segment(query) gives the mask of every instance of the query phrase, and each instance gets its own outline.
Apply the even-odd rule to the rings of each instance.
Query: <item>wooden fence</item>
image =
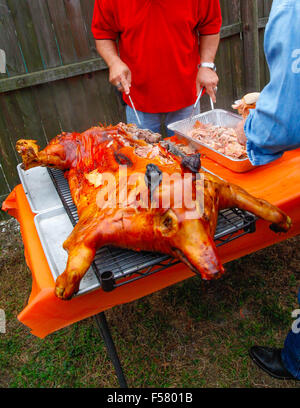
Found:
[[[109,124],[125,120],[124,109],[117,97],[113,88],[108,82],[108,71],[104,62],[98,57],[90,28],[93,10],[94,0],[0,0],[0,49],[5,50],[7,61],[7,70],[5,74],[0,74],[0,203],[19,181],[16,171],[16,166],[20,160],[15,150],[15,142],[21,138],[32,138],[38,140],[41,147],[45,146],[47,141],[62,131],[81,131],[100,122]],[[229,109],[233,101],[249,91],[260,90],[268,80],[268,71],[263,54],[263,35],[272,0],[221,0],[223,23],[221,35],[222,39],[216,61],[220,80],[217,107]],[[207,101],[203,97],[202,110],[207,108]]]

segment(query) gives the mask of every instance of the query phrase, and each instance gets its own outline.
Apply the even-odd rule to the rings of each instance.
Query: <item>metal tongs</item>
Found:
[[[211,97],[210,98],[211,109],[214,110],[214,104]]]
[[[203,92],[204,88],[205,87],[202,87],[193,107],[192,112],[189,118],[190,121],[193,116],[194,116],[195,112],[196,109],[201,97],[202,97]],[[211,97],[210,98],[211,109],[214,110],[214,104]],[[217,88],[215,88],[215,91],[217,91]]]
[[[128,97],[132,106],[133,109],[136,117],[139,124],[140,126],[141,124],[141,122],[138,115],[134,105],[131,97],[129,93],[128,96]]]
[[[195,112],[196,109],[201,97],[203,93],[204,87],[202,87],[197,98],[195,103],[193,107],[191,115],[189,119],[192,120],[190,119],[194,116]]]
[[[202,87],[198,96],[195,103],[194,103],[192,111],[190,115],[187,119],[185,123],[185,129],[183,130],[187,131],[190,130],[192,122],[193,117],[195,116],[195,112],[198,104],[203,93],[204,87]]]
[[[195,112],[198,105],[201,97],[203,93],[204,87],[202,87],[196,100],[193,106],[193,108],[191,114],[186,121],[184,127],[183,131],[187,132],[191,129],[193,120],[194,115],[195,117]],[[211,109],[214,110],[214,104],[211,97],[210,96],[210,101]],[[217,86],[215,89],[215,92],[217,92]],[[200,114],[200,109],[199,112]]]

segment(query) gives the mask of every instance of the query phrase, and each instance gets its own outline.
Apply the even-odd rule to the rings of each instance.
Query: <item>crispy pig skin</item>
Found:
[[[178,258],[188,266],[191,270],[207,280],[221,276],[224,270],[217,253],[213,238],[215,232],[219,210],[236,207],[249,211],[271,223],[274,231],[287,231],[291,225],[291,219],[279,209],[265,201],[255,198],[239,187],[225,182],[203,171],[204,182],[201,187],[196,186],[195,175],[187,168],[181,165],[182,158],[177,157],[159,144],[152,145],[159,154],[142,156],[134,152],[142,147],[148,148],[149,144],[144,140],[135,140],[122,125],[103,127],[94,127],[82,133],[63,133],[54,138],[41,152],[34,140],[18,140],[16,147],[22,157],[25,170],[38,165],[58,168],[65,171],[65,176],[68,180],[73,200],[78,209],[79,221],[63,245],[68,254],[66,269],[56,280],[55,293],[61,299],[70,299],[79,289],[80,281],[90,266],[99,247],[110,245],[132,249],[159,252]],[[196,188],[202,188],[204,208],[200,211],[195,200],[186,207],[184,199],[182,208],[175,203],[174,193],[182,190],[186,173],[190,173],[194,182],[183,186],[193,199],[196,195]],[[127,203],[117,201],[115,206],[106,204],[99,205],[99,199],[105,188],[108,196],[111,188],[115,188],[117,198],[126,177],[129,182],[127,188]],[[147,181],[144,176],[150,164],[159,169],[163,176],[151,191],[151,198]],[[178,177],[170,185],[170,191],[164,186],[164,179],[177,173]],[[102,183],[103,177],[108,174],[116,181],[108,185]],[[167,196],[171,197],[167,207],[161,204]],[[192,212],[194,216],[190,220],[187,214]]]

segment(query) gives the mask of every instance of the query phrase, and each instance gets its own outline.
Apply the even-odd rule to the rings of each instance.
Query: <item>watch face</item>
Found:
[[[201,64],[202,67],[206,67],[211,69],[216,70],[216,67],[214,63],[201,63]]]

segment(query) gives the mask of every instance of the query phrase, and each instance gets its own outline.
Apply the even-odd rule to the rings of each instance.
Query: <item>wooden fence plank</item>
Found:
[[[222,26],[220,35],[221,39],[230,37],[242,32],[242,25],[239,21],[238,23],[231,24],[223,27]]]
[[[258,0],[257,3],[258,14],[258,18],[261,18],[265,16],[264,9],[264,0],[262,1],[263,0]]]
[[[238,27],[238,32],[240,31],[241,27],[239,20],[236,16],[232,16],[229,9],[233,6],[234,2],[233,0],[226,1],[222,0],[220,3],[222,12],[223,28],[221,34],[222,41],[221,41],[218,52],[216,58],[216,64],[220,81],[218,88],[219,88],[217,96],[217,107],[227,108],[231,105],[233,97],[232,94],[233,87],[232,82],[234,73],[232,70],[231,51],[232,53],[231,46],[232,38],[228,41],[224,35],[225,28],[234,26]]]
[[[265,17],[269,15],[270,13],[271,8],[272,6],[273,0],[263,0],[264,6],[264,15]]]
[[[56,109],[59,119],[60,125],[62,130],[67,132],[76,131],[77,123],[78,118],[75,118],[73,108],[75,102],[71,98],[69,90],[69,86],[67,80],[63,80],[52,83],[53,90],[52,88],[54,98],[53,102],[55,103]]]
[[[0,107],[7,131],[7,143],[11,143],[17,162],[21,161],[20,157],[17,153],[15,147],[17,140],[24,138],[24,124],[21,111],[19,107],[15,97],[15,93],[11,93],[7,94],[0,94]]]
[[[103,71],[101,81],[99,76],[100,72],[96,72],[93,74],[88,74],[84,76],[73,78],[67,80],[69,95],[72,104],[69,108],[72,116],[73,131],[77,131],[81,132],[92,126],[98,125],[100,123],[111,124],[115,124],[124,119],[123,112],[120,112],[118,101],[114,88],[108,81],[108,73]],[[103,76],[105,73],[105,79]]]
[[[88,119],[87,128],[94,125],[98,125],[102,119],[101,114],[102,110],[101,101],[99,96],[101,91],[98,86],[98,83],[96,79],[96,73],[89,73],[81,76],[82,86],[85,91],[85,95],[86,101],[88,108]],[[106,87],[110,85],[107,83],[101,85]],[[112,101],[111,100],[106,102],[111,106]]]
[[[260,76],[259,53],[259,46],[258,23],[258,15],[257,0],[243,0],[241,3],[241,12],[243,23],[244,54],[244,64],[245,80],[246,92],[260,91]]]
[[[216,107],[225,109],[230,107],[232,103],[233,96],[232,95],[232,91],[233,87],[232,82],[231,57],[230,42],[228,39],[224,39],[221,43],[217,55],[216,60],[216,64],[218,71],[218,73],[220,80],[218,87],[217,98],[217,102]]]
[[[74,77],[66,80],[68,87],[69,98],[71,102],[69,106],[70,114],[72,117],[72,122],[73,126],[72,130],[77,132],[81,132],[87,129],[91,125],[90,118],[89,108],[88,103],[86,99],[86,94],[82,84],[81,77]]]
[[[264,45],[264,30],[259,30],[259,55],[260,73],[260,82],[262,85],[266,83],[266,73],[265,64]]]
[[[264,52],[264,29],[268,21],[268,18],[272,4],[272,0],[264,0],[258,2],[259,4],[260,10],[258,22],[259,34],[259,49],[260,71],[261,69],[260,76],[260,80],[261,88],[263,88],[269,81],[270,76],[269,71]]]
[[[18,107],[21,112],[23,123],[23,137],[36,140],[41,148],[45,147],[46,143],[46,139],[44,133],[38,108],[33,96],[32,89],[30,88],[26,88],[15,92],[15,97]]]
[[[1,164],[0,165],[0,204],[1,202],[1,198],[3,198],[7,196],[10,193],[11,189],[6,178],[6,176],[3,170],[3,168]]]
[[[6,61],[7,71],[10,76],[21,74],[26,72],[26,70],[22,56],[19,46],[18,39],[15,32],[15,28],[10,9],[7,4],[6,0],[0,0],[0,49],[4,50],[6,54]],[[0,79],[8,76],[7,74],[0,74]]]
[[[269,18],[267,17],[261,17],[263,18],[259,18],[258,21],[258,27],[259,29],[263,29],[265,28],[267,23],[268,23]]]
[[[100,109],[100,116],[99,121],[105,125],[115,124],[121,121],[125,122],[126,118],[125,111],[125,107],[121,104],[119,99],[117,96],[115,88],[109,83],[108,78],[108,70],[101,71],[95,72],[94,80],[98,83],[98,96],[101,108]]]
[[[76,52],[74,46],[73,39],[71,31],[70,22],[67,16],[63,0],[47,0],[47,2],[52,21],[54,28],[63,64],[69,64],[77,61],[77,57]]]
[[[80,62],[40,71],[33,73],[22,75],[17,76],[12,78],[7,78],[0,80],[0,92],[6,92],[24,88],[59,80],[76,76],[83,74],[92,72],[104,69],[108,69],[105,63],[101,58],[94,59]]]
[[[240,35],[236,35],[230,39],[231,61],[231,70],[233,78],[232,84],[233,84],[232,96],[232,100],[240,99],[243,95],[245,90],[245,85],[243,71],[243,47],[242,36]],[[232,22],[237,21],[241,21],[240,0],[232,0],[229,12],[229,21]]]
[[[241,0],[231,0],[229,4],[227,4],[228,10],[228,24],[241,23],[240,1]]]
[[[87,34],[84,23],[82,13],[80,0],[64,0],[67,15],[70,22],[70,26],[73,37],[74,46],[76,51],[78,60],[90,59],[93,55],[90,50],[89,45]]]
[[[220,3],[222,15],[222,25],[224,26],[228,25],[228,3],[232,1],[230,0],[220,0]]]
[[[58,112],[57,111],[55,103],[55,97],[53,93],[53,84],[52,83],[48,84],[44,84],[32,88],[34,99],[39,112],[43,128],[47,142],[57,135],[61,133],[62,130]]]
[[[23,55],[25,60],[26,66],[29,72],[36,71],[43,69],[44,65],[39,50],[39,46],[28,6],[28,1],[24,0],[7,0],[7,3],[11,11],[20,45],[21,45]]]
[[[11,186],[15,185],[18,181],[18,177],[16,173],[16,167],[18,163],[16,157],[14,149],[10,142],[6,124],[3,115],[0,115],[0,164],[2,167],[4,173],[3,180],[1,187],[1,196],[7,192],[7,182]]]
[[[44,0],[30,0],[28,4],[30,11],[32,22],[34,26],[36,32],[40,53],[41,53],[45,69],[46,68],[55,67],[61,65],[62,63],[60,56],[58,47],[47,4]]]
[[[98,56],[98,54],[96,48],[95,42],[91,29],[92,20],[94,7],[95,0],[81,0],[81,6],[84,23],[89,43],[89,47],[91,52],[94,57]]]
[[[8,183],[8,181],[4,172],[2,164],[0,162],[0,221],[6,220],[10,218],[9,217],[5,212],[1,210],[2,204],[5,200],[9,193],[10,193],[11,189]],[[1,162],[1,158],[0,160]]]

